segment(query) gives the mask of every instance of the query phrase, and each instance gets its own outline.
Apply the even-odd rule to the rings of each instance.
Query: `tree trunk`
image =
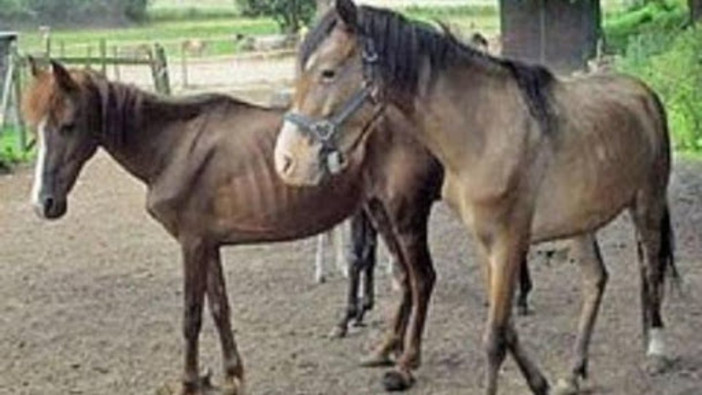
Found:
[[[690,20],[693,22],[702,20],[702,0],[688,0],[689,9],[690,15]]]
[[[500,0],[500,11],[503,48],[503,55],[532,63],[542,64],[561,72],[571,72],[585,67],[588,59],[596,55],[597,43],[600,36],[600,26],[601,14],[599,0],[581,0],[575,1],[553,0]]]

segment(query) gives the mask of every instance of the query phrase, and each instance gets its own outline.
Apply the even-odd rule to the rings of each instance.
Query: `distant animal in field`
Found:
[[[191,56],[196,56],[200,57],[204,55],[208,48],[208,42],[204,40],[200,39],[188,39],[183,41],[181,45],[182,52]]]

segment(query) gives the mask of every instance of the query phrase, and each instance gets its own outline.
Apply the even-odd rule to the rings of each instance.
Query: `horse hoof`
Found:
[[[345,338],[348,332],[348,328],[340,326],[335,326],[331,331],[329,334],[329,338],[334,339],[338,339]]]
[[[660,355],[651,355],[647,357],[645,365],[645,370],[649,375],[654,376],[662,374],[669,370],[673,364],[673,360],[664,356]]]
[[[234,383],[231,384],[237,386],[233,388],[226,387],[219,388],[212,385],[211,380],[211,374],[208,370],[208,373],[198,378],[196,382],[185,384],[181,382],[177,383],[169,383],[156,390],[156,395],[242,395],[241,387],[243,388],[238,380]]]
[[[414,383],[414,379],[409,371],[405,371],[395,370],[391,370],[385,374],[383,379],[383,383],[385,390],[391,392],[404,391],[410,388]]]
[[[386,355],[374,354],[363,358],[360,363],[360,366],[372,368],[377,367],[386,367],[393,366],[394,362]]]
[[[517,314],[520,316],[526,316],[530,315],[530,311],[527,305],[518,304],[517,307]]]
[[[579,387],[577,379],[573,378],[567,379],[563,378],[558,380],[553,391],[553,395],[577,395],[579,392]]]
[[[221,395],[245,395],[243,380],[237,378],[233,378],[228,380],[222,387],[220,391]]]

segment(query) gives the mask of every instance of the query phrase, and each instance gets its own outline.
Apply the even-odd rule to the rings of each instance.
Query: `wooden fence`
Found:
[[[140,55],[128,56],[120,56],[114,50],[112,54],[108,54],[106,40],[99,40],[99,51],[94,57],[90,52],[84,56],[70,57],[66,56],[50,57],[54,60],[70,66],[83,66],[87,68],[97,67],[99,71],[106,75],[109,66],[113,67],[117,78],[120,73],[119,66],[146,66],[150,68],[155,90],[160,94],[171,95],[171,86],[167,59],[165,50],[159,43],[154,44]],[[29,150],[35,142],[28,139],[25,124],[21,117],[20,107],[23,82],[27,76],[28,63],[26,54],[20,54],[16,43],[12,43],[8,56],[8,67],[0,98],[0,133],[8,126],[11,117],[15,122],[15,128],[19,135],[18,142],[20,150]],[[51,49],[47,44],[46,52],[32,55],[40,62],[48,63],[49,56]]]

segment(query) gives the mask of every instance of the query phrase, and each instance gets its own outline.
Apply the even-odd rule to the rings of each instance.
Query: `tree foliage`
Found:
[[[137,21],[145,19],[149,0],[0,0],[0,17],[8,21],[51,24],[72,24],[90,22],[96,24],[111,21],[117,22],[126,21]]]
[[[238,6],[242,14],[246,16],[269,16],[274,18],[280,27],[281,31],[287,33],[295,33],[304,25],[309,24],[315,15],[316,5],[316,0],[236,0]]]

